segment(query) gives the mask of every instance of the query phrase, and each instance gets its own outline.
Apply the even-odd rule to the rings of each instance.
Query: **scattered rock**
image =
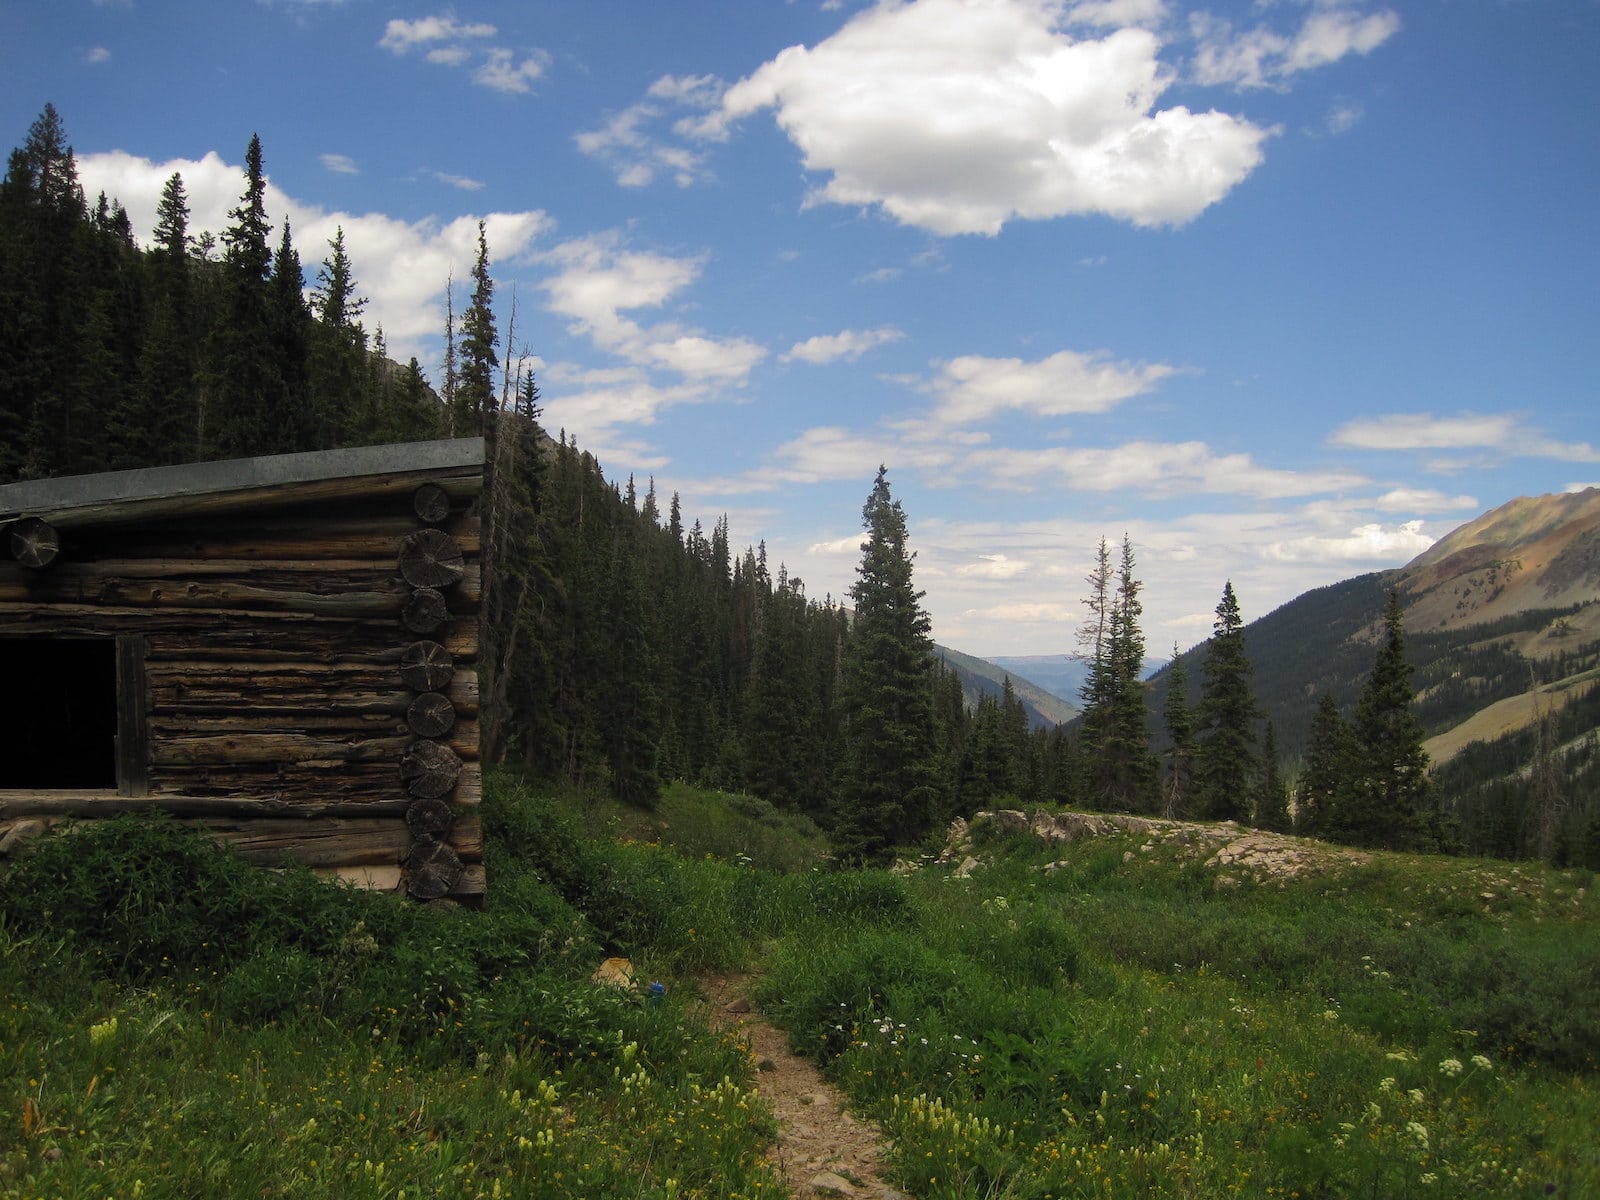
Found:
[[[802,1195],[808,1197],[851,1197],[856,1195],[856,1188],[845,1178],[831,1171],[823,1171],[813,1176],[808,1180]]]
[[[627,991],[636,990],[637,985],[631,960],[624,957],[612,957],[604,960],[597,968],[592,977],[594,982]]]
[[[759,1072],[772,1072],[777,1070],[777,1064],[770,1058],[761,1058],[756,1065]]]
[[[740,1014],[748,1013],[752,1011],[752,1003],[746,998],[740,997],[727,1004],[724,1011],[731,1013]]]
[[[956,877],[964,878],[969,877],[974,870],[982,865],[977,859],[969,855],[965,858],[955,872]]]
[[[13,825],[0,839],[0,857],[8,857],[16,854],[45,833],[48,827],[44,821],[36,819],[24,819]]]

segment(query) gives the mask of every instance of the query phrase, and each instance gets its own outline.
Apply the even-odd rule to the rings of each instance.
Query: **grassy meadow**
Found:
[[[1216,886],[1216,873],[1172,846],[1114,837],[1048,849],[1016,836],[989,841],[969,877],[927,859],[910,873],[829,870],[816,828],[754,800],[672,787],[653,814],[546,795],[499,775],[486,798],[491,894],[482,912],[430,908],[246,866],[164,820],[120,820],[51,839],[0,873],[0,1197],[779,1197],[784,1192],[766,1150],[773,1126],[742,1048],[704,1025],[694,1004],[696,974],[736,969],[758,973],[760,1006],[889,1134],[899,1184],[916,1197],[1600,1197],[1600,915],[1588,875],[1506,863],[1392,855],[1309,879]],[[658,1001],[593,985],[588,975],[606,953],[630,954],[642,977],[666,985]]]

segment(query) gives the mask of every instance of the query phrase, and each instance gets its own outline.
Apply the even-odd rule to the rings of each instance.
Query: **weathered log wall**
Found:
[[[0,831],[19,818],[91,817],[155,805],[198,823],[264,865],[296,861],[383,886],[402,886],[419,897],[469,897],[483,891],[477,668],[482,587],[481,470],[457,467],[385,475],[378,480],[286,485],[237,497],[102,506],[49,520],[61,543],[55,560],[43,568],[0,554],[0,660],[10,639],[125,635],[118,647],[139,649],[124,678],[138,678],[144,746],[139,762],[118,764],[135,782],[117,791],[0,791]],[[425,684],[403,668],[424,641],[436,647]]]

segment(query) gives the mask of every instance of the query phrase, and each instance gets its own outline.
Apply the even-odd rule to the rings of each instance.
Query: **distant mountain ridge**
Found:
[[[1436,763],[1445,762],[1471,741],[1508,735],[1532,723],[1545,708],[1563,705],[1600,673],[1600,487],[1575,492],[1514,499],[1460,526],[1403,568],[1359,576],[1306,593],[1245,627],[1244,636],[1253,667],[1256,696],[1275,724],[1281,750],[1290,759],[1300,753],[1318,698],[1326,691],[1348,712],[1371,666],[1386,594],[1397,587],[1403,600],[1408,654],[1414,668],[1417,710],[1430,737],[1428,748]],[[1191,688],[1198,690],[1204,646],[1185,654]],[[1150,709],[1158,713],[1165,696],[1167,672],[1158,675]],[[1492,722],[1479,716],[1495,706]]]
[[[935,652],[960,679],[968,705],[975,705],[981,694],[998,699],[1003,693],[1005,679],[1010,676],[1013,693],[1027,711],[1031,729],[1048,729],[1071,720],[1079,711],[1076,706],[1025,678],[991,661],[978,658],[935,644]]]

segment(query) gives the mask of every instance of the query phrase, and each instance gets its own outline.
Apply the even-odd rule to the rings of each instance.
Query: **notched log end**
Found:
[[[449,894],[461,879],[464,869],[460,859],[449,846],[430,838],[416,842],[404,863],[406,891],[411,897],[421,900],[439,899]]]

